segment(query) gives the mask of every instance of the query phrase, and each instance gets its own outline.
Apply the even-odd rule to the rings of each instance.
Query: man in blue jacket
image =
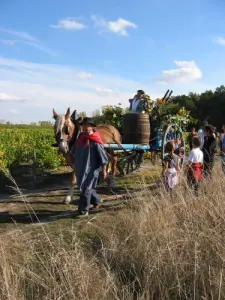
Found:
[[[79,202],[78,211],[80,215],[88,216],[89,207],[90,203],[93,204],[93,208],[98,209],[100,202],[100,198],[96,192],[96,188],[100,171],[102,171],[104,179],[107,177],[106,166],[108,162],[108,158],[106,153],[99,133],[95,131],[95,125],[91,118],[84,118],[82,124],[83,131],[79,136],[75,146],[74,153],[74,164],[78,187],[81,193]]]
[[[148,101],[147,97],[144,96],[146,96],[144,91],[142,90],[138,90],[137,93],[133,99],[129,99],[130,105],[130,106],[129,110],[134,113],[149,113],[150,111],[150,107],[149,109],[150,103]]]

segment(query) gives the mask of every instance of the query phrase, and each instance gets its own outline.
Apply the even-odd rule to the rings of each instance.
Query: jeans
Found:
[[[91,204],[96,205],[100,203],[101,202],[100,198],[97,194],[95,189],[86,189],[82,190],[82,191],[80,195],[79,206],[78,211],[88,212],[90,203]]]

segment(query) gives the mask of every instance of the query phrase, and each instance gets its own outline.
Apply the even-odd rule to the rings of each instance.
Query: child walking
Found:
[[[166,145],[166,149],[165,149],[167,153],[163,160],[163,164],[162,175],[165,187],[167,192],[172,192],[172,190],[179,182],[179,169],[180,171],[179,162],[179,157],[175,154],[174,153],[175,148],[173,142],[169,141]]]
[[[203,153],[200,149],[201,143],[201,141],[199,137],[193,137],[192,142],[192,149],[189,155],[187,167],[188,167],[187,176],[187,182],[189,187],[195,191],[196,195],[198,194],[199,187],[199,183],[202,179],[203,159]]]

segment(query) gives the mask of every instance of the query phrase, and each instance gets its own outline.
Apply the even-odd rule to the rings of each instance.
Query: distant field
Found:
[[[38,167],[45,169],[54,169],[64,164],[64,161],[61,155],[58,154],[57,150],[51,146],[55,141],[52,127],[46,127],[23,125],[15,125],[17,126],[9,125],[2,125],[0,128],[0,168],[6,169],[10,169],[14,165],[24,162],[26,162],[33,158],[35,150],[37,153],[37,157],[36,162]]]

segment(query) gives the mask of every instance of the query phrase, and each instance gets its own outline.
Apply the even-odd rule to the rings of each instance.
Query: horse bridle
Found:
[[[69,150],[70,148],[70,143],[72,139],[73,135],[73,133],[71,136],[72,127],[70,123],[69,123],[67,127],[66,128],[67,132],[68,130],[68,135],[63,129],[61,133],[61,134],[57,139],[57,133],[56,135],[57,147],[60,147],[60,143],[66,143],[66,147],[67,146]],[[73,122],[71,118],[70,117],[70,121]],[[55,143],[54,146],[56,146]]]

